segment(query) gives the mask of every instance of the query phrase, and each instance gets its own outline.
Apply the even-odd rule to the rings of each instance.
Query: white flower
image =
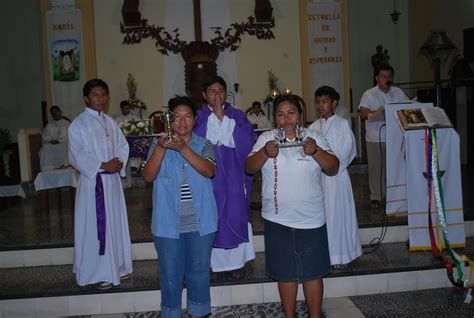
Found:
[[[140,128],[141,128],[145,127],[145,123],[141,121],[140,121],[135,125]]]

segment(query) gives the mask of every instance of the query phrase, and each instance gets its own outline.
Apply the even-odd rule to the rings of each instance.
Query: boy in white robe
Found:
[[[347,168],[356,155],[355,138],[347,120],[335,115],[335,110],[338,104],[339,95],[332,87],[322,86],[315,91],[316,107],[322,117],[315,121],[308,129],[315,130],[324,136],[329,143],[331,148],[340,161],[339,170],[337,176],[328,176],[322,173],[322,181],[324,194],[329,248],[331,265],[341,265],[349,263],[361,255],[362,251],[359,234],[353,193],[350,179]]]
[[[84,111],[72,123],[69,128],[69,161],[80,173],[75,202],[75,219],[74,238],[75,242],[74,257],[74,270],[77,282],[80,286],[95,284],[98,289],[107,289],[120,284],[120,280],[130,277],[132,270],[131,242],[130,238],[125,200],[120,176],[125,176],[125,166],[129,153],[129,146],[123,134],[114,120],[103,112],[108,102],[109,92],[107,84],[98,78],[89,81],[84,85],[83,92],[84,100],[87,106]]]
[[[45,128],[42,134],[42,146],[39,153],[41,171],[50,171],[59,168],[68,166],[68,151],[67,153],[68,145],[68,129],[70,122],[63,117],[61,110],[58,106],[51,106],[50,112],[52,119]]]

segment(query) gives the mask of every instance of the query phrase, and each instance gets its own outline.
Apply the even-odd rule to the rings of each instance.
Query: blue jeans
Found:
[[[200,236],[198,232],[192,232],[190,233],[181,233],[178,239],[165,238],[154,236],[154,243],[158,256],[160,275],[161,299],[161,317],[165,318],[170,317],[181,317],[181,303],[183,284],[185,280],[187,288],[187,310],[189,315],[204,316],[211,312],[210,287],[210,262],[212,246],[215,237],[215,233]]]

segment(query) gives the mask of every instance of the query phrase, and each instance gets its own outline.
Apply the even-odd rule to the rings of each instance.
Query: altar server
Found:
[[[362,250],[360,240],[353,193],[350,178],[347,168],[356,155],[356,149],[355,138],[347,120],[344,119],[335,114],[335,110],[338,105],[339,95],[334,88],[326,86],[322,86],[315,91],[315,95],[316,107],[322,118],[315,121],[308,129],[314,130],[323,135],[329,143],[330,147],[339,160],[339,170],[336,176],[329,176],[322,173],[322,181],[324,196],[329,249],[331,264],[337,267],[351,262],[362,254]]]
[[[109,90],[107,84],[99,79],[92,79],[85,84],[82,92],[87,108],[74,120],[69,128],[69,161],[80,173],[75,202],[74,263],[73,270],[76,274],[77,283],[81,286],[95,283],[97,289],[107,289],[115,285],[119,285],[121,280],[130,277],[132,270],[131,242],[129,232],[125,199],[120,176],[125,176],[125,167],[129,153],[129,146],[123,134],[114,120],[103,112],[109,100]]]

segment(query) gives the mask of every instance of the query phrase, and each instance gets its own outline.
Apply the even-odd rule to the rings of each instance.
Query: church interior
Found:
[[[441,0],[141,0],[24,0],[3,2],[0,23],[4,42],[0,64],[3,71],[0,129],[0,317],[160,317],[160,277],[151,229],[153,185],[144,181],[140,170],[144,152],[128,161],[126,178],[122,178],[132,244],[133,272],[131,279],[107,291],[77,285],[72,268],[74,253],[74,206],[78,172],[61,170],[61,182],[55,186],[45,186],[50,180],[39,165],[45,125],[52,120],[51,106],[58,105],[64,118],[72,122],[85,108],[81,88],[88,79],[99,78],[107,82],[110,90],[106,113],[114,118],[121,114],[120,101],[136,101],[137,116],[148,125],[163,125],[154,116],[165,113],[168,100],[176,95],[188,95],[198,104],[203,102],[200,90],[202,71],[222,76],[227,83],[227,100],[244,112],[259,100],[269,120],[274,124],[272,103],[275,95],[287,93],[301,96],[305,103],[303,118],[308,126],[320,117],[315,106],[314,90],[320,85],[336,86],[341,97],[339,105],[347,116],[354,134],[357,154],[347,169],[350,176],[363,255],[346,266],[333,269],[324,279],[323,313],[327,317],[387,317],[432,316],[473,317],[474,309],[470,296],[474,281],[470,281],[470,271],[474,268],[474,220],[474,126],[467,123],[474,118],[474,0],[445,1]],[[454,251],[463,256],[464,286],[453,286],[442,258],[434,256],[430,246],[417,248],[410,239],[419,226],[410,223],[411,214],[429,214],[410,210],[410,203],[389,210],[390,199],[375,206],[370,197],[364,121],[358,109],[363,92],[374,86],[375,58],[383,59],[395,69],[392,85],[398,87],[415,103],[427,103],[442,108],[450,119],[458,153],[450,154],[458,173],[456,186],[461,220],[451,226],[462,228],[461,243],[453,243]],[[250,210],[256,257],[237,273],[221,272],[211,276],[212,317],[284,317],[276,283],[266,274],[261,174],[254,174]],[[302,317],[308,316],[301,285],[296,313]],[[449,44],[447,49],[438,51],[434,37]],[[399,155],[406,164],[410,164],[406,153]],[[328,5],[332,13],[317,13]],[[391,175],[403,174],[395,165]],[[76,40],[60,40],[64,33]],[[327,34],[318,38],[320,25]],[[387,195],[393,186],[387,179]],[[436,225],[439,236],[443,225]],[[65,11],[68,19],[60,20]]]

